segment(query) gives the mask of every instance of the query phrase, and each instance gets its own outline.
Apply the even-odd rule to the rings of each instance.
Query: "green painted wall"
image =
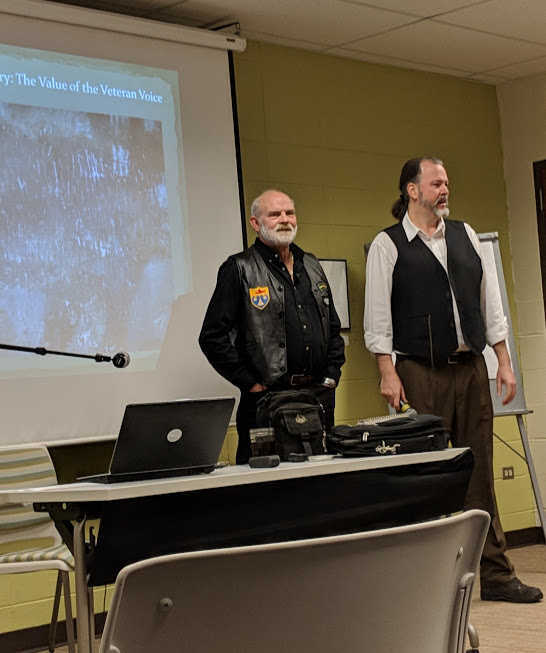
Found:
[[[499,117],[495,87],[441,75],[372,64],[261,43],[249,43],[246,52],[235,56],[242,162],[247,211],[252,199],[267,187],[278,187],[295,198],[299,225],[298,244],[323,258],[346,258],[348,262],[351,322],[341,383],[337,396],[336,422],[388,412],[378,390],[378,378],[374,359],[364,350],[362,325],[365,272],[363,244],[370,241],[378,231],[393,222],[389,209],[398,195],[397,182],[403,161],[425,153],[443,158],[450,176],[452,217],[470,222],[478,232],[498,231],[513,320],[517,324],[514,305]],[[516,530],[536,525],[531,487],[524,462],[506,447],[495,444],[495,472],[499,503],[505,530]],[[496,419],[494,430],[516,448],[522,450],[515,417]],[[516,476],[514,481],[500,481],[502,466],[514,465]]]
[[[321,257],[348,259],[352,329],[348,333],[347,359],[338,393],[337,422],[350,421],[366,415],[386,413],[386,407],[379,394],[375,362],[363,347],[362,321],[364,276],[363,244],[370,241],[377,231],[391,223],[390,206],[398,194],[396,189],[400,167],[406,159],[423,153],[439,155],[446,163],[452,186],[452,216],[469,221],[479,231],[499,231],[504,262],[510,261],[497,102],[494,87],[440,75],[369,64],[265,44],[249,43],[247,51],[235,57],[244,183],[247,204],[266,187],[279,187],[295,197],[299,223],[298,243]],[[0,633],[34,626],[48,622],[54,579],[51,573],[0,577]],[[501,465],[514,464],[517,479],[498,483],[497,488],[505,530],[514,530],[535,525],[530,483],[523,464],[507,449],[496,446],[495,467],[498,478]],[[54,457],[62,480],[102,466],[110,451],[106,445],[97,449],[83,447],[59,452]],[[515,446],[520,447],[515,418],[496,419],[496,429]],[[221,457],[234,461],[235,435],[231,428]],[[98,610],[102,609],[105,594],[98,588],[96,595]],[[510,297],[513,293],[510,274],[506,274]]]
[[[235,57],[244,183],[247,205],[262,189],[272,186],[285,190],[295,198],[299,223],[298,244],[324,258],[344,258],[348,260],[351,319],[347,357],[339,393],[337,417],[339,422],[386,411],[378,391],[375,362],[363,347],[362,325],[364,270],[363,244],[372,240],[377,231],[393,223],[389,208],[398,194],[397,183],[403,161],[422,152],[437,154],[445,160],[453,188],[452,203],[454,216],[469,216],[477,230],[506,230],[506,217],[495,90],[489,86],[459,81],[454,78],[375,65],[264,44],[250,43],[246,52]]]

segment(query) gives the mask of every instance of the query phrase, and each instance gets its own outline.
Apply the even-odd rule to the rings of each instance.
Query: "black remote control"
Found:
[[[258,456],[250,457],[249,462],[249,466],[252,468],[270,468],[278,466],[280,462],[280,459],[278,455],[265,455],[263,456]]]

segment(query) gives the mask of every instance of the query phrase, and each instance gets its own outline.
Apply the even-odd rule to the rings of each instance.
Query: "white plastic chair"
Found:
[[[61,590],[64,594],[68,648],[71,653],[75,651],[74,633],[70,593],[69,572],[74,570],[74,561],[71,553],[63,543],[54,523],[46,513],[34,513],[32,505],[14,504],[0,505],[0,574],[11,574],[50,570],[58,570],[57,581],[48,641],[49,651],[54,652]],[[56,474],[49,453],[45,447],[0,449],[0,489],[16,489],[28,487],[43,487],[57,484]]]
[[[178,554],[153,558],[127,566],[118,575],[100,647],[100,653],[300,653],[308,651],[315,653],[463,653],[472,588],[489,522],[488,513],[474,510],[430,522],[362,533],[280,543]]]

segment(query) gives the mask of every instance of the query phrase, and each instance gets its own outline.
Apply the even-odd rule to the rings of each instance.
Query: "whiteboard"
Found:
[[[488,272],[496,284],[494,291],[500,294],[503,310],[507,320],[508,329],[507,346],[510,354],[513,370],[516,378],[517,388],[516,396],[507,406],[502,405],[502,398],[497,396],[496,389],[496,383],[497,359],[493,349],[487,345],[483,353],[487,364],[491,397],[495,416],[522,414],[529,412],[526,405],[518,357],[515,342],[504,276],[497,232],[478,234],[484,270]]]
[[[332,297],[336,311],[340,320],[341,329],[350,329],[350,319],[348,289],[347,272],[347,261],[344,259],[319,259],[321,265],[324,271],[331,289]]]

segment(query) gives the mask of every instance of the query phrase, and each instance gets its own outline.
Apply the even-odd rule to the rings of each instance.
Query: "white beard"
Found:
[[[438,208],[437,205],[433,205],[429,200],[424,200],[421,191],[419,191],[418,201],[420,205],[432,211],[435,216],[439,218],[445,219],[449,217],[450,212],[449,208],[447,204],[447,198],[446,201],[446,206],[443,208]]]
[[[259,235],[263,241],[273,246],[279,246],[290,245],[295,239],[297,232],[297,226],[287,228],[286,226],[281,228],[277,227],[273,229],[269,229],[263,224],[260,225]]]
[[[434,206],[433,210],[434,214],[439,218],[445,219],[449,217],[450,211],[449,207],[447,206],[439,210],[439,208]]]

